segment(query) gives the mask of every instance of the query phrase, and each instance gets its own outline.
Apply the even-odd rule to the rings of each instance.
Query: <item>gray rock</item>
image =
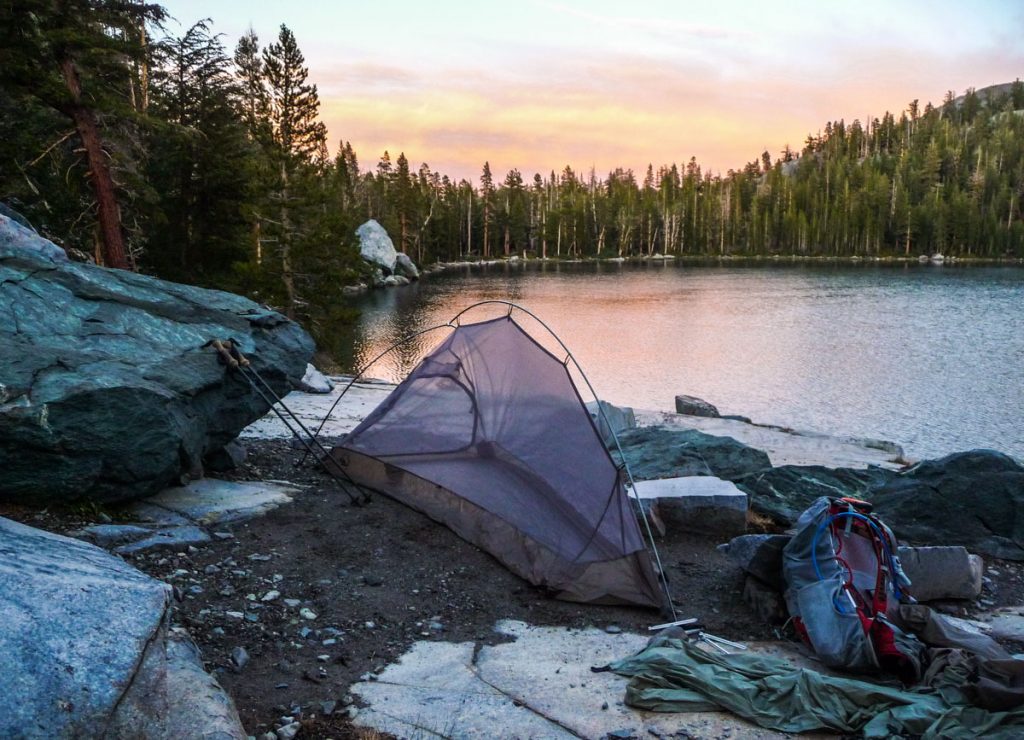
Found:
[[[143,497],[202,470],[202,459],[235,438],[240,430],[266,413],[268,404],[240,378],[230,378],[206,343],[215,338],[235,338],[258,372],[278,394],[284,394],[302,374],[314,348],[310,336],[295,323],[240,296],[167,282],[131,272],[69,262],[54,262],[42,254],[45,244],[33,251],[0,239],[0,467],[0,500],[36,505],[72,499],[112,501]],[[20,227],[26,240],[45,241]]]
[[[117,524],[102,524],[87,527],[80,531],[72,534],[79,539],[84,539],[104,548],[110,548],[128,542],[133,542],[153,534],[154,530],[150,528],[133,525]]]
[[[768,455],[764,452],[745,445],[730,437],[719,437],[688,429],[669,429],[661,427],[642,427],[622,433],[620,443],[634,479],[641,480],[695,476],[713,476],[728,480],[732,480],[772,467]]]
[[[386,287],[398,287],[410,284],[410,280],[404,276],[396,275],[392,275],[385,277],[382,284]]]
[[[0,202],[0,215],[4,216],[14,221],[32,232],[37,233],[28,220],[20,213],[2,202]]]
[[[193,642],[180,630],[171,630],[167,643],[167,702],[168,732],[163,736],[170,738],[203,738],[207,740],[241,740],[248,737],[243,727],[233,702],[214,677],[206,673],[199,650]],[[133,732],[125,736],[137,736]]]
[[[969,554],[965,548],[957,546],[937,546],[933,547],[899,547],[899,558],[904,571],[911,582],[909,593],[921,602],[943,599],[975,599],[981,594],[984,564],[980,556]]]
[[[301,724],[297,721],[294,721],[277,729],[276,733],[278,740],[292,740],[298,733],[301,728]]]
[[[783,592],[785,585],[782,570],[782,557],[785,546],[791,538],[789,535],[761,534],[747,534],[734,538],[718,548],[747,573],[755,577],[778,592]]]
[[[68,257],[65,251],[52,242],[38,235],[26,222],[22,223],[6,215],[0,214],[0,252],[4,251],[15,252],[19,251],[24,252],[33,257],[45,259],[50,262],[64,263],[68,262]]]
[[[292,500],[292,496],[300,490],[297,486],[277,482],[263,481],[234,482],[210,478],[206,478],[178,487],[168,488],[142,502],[131,506],[130,511],[142,517],[154,509],[184,519],[183,524],[216,525],[248,519],[260,516]],[[261,559],[269,560],[269,556],[261,556]]]
[[[744,579],[744,588],[742,594],[743,599],[759,618],[766,623],[775,625],[782,624],[788,619],[788,612],[781,592],[763,583],[760,579],[749,576]]]
[[[204,461],[204,468],[206,472],[227,472],[235,470],[243,465],[247,458],[247,448],[236,440],[228,443],[223,447],[205,456]]]
[[[373,218],[358,227],[356,233],[360,241],[360,255],[365,261],[383,268],[389,274],[394,272],[397,259],[397,254],[392,241],[384,228]]]
[[[900,538],[924,544],[960,545],[977,552],[1011,560],[1024,560],[1024,466],[1013,458],[993,450],[980,449],[950,455],[940,459],[924,461],[893,477],[884,485],[873,491],[871,499],[878,514],[884,518]]]
[[[675,395],[675,402],[676,413],[703,417],[718,418],[720,414],[717,408],[710,403],[697,397],[686,395]]]
[[[230,656],[232,665],[236,671],[241,671],[248,664],[250,657],[244,647],[239,646],[232,649]]]
[[[881,468],[851,469],[847,468],[828,468],[820,466],[781,466],[773,469],[753,473],[736,479],[736,484],[750,495],[751,510],[788,526],[794,524],[802,512],[821,496],[837,498],[848,497],[871,500],[873,490],[894,478],[897,473]]]
[[[613,431],[616,436],[629,429],[635,429],[637,425],[635,414],[632,408],[626,407],[618,407],[604,401],[591,401],[585,405],[606,446],[613,447],[614,443]]]
[[[395,270],[396,274],[407,278],[411,280],[417,280],[420,276],[420,271],[410,258],[404,253],[399,252],[396,256],[396,261]]]
[[[636,481],[636,495],[641,502],[653,500],[657,502],[655,521],[662,522],[666,533],[693,532],[731,536],[745,531],[749,497],[732,483],[712,476],[688,476],[684,477],[641,481]]]
[[[143,574],[121,560],[89,544],[45,532],[0,518],[0,669],[0,737],[42,738],[65,737],[194,737],[189,724],[198,715],[207,721],[215,714],[224,720],[222,737],[246,737],[229,699],[222,692],[213,700],[215,682],[202,670],[201,663],[182,655],[188,638],[168,633],[170,587]],[[206,699],[220,704],[211,708]]]
[[[296,390],[307,393],[323,394],[327,394],[333,391],[334,385],[328,378],[311,364],[307,364],[305,372],[302,378],[296,385]]]
[[[185,525],[159,530],[144,538],[116,547],[115,552],[122,554],[131,554],[152,549],[179,549],[187,544],[204,543],[210,541],[210,537],[202,528],[191,525]]]

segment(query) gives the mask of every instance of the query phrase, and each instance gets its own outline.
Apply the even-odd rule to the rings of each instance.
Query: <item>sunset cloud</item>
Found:
[[[415,168],[421,161],[450,176],[476,179],[485,160],[498,178],[514,166],[527,178],[569,165],[584,174],[593,165],[601,176],[619,165],[641,173],[649,164],[685,163],[691,155],[716,172],[741,167],[767,150],[776,157],[787,144],[797,149],[829,120],[865,118],[903,110],[910,100],[939,103],[946,91],[1003,82],[1024,75],[1024,16],[1015,4],[937,2],[916,9],[877,0],[867,0],[854,6],[796,2],[783,10],[770,3],[681,3],[674,0],[646,0],[635,2],[548,0],[503,4],[378,2],[254,8],[227,0],[170,2],[173,15],[188,18],[190,10],[214,17],[215,27],[226,32],[229,43],[251,23],[266,42],[283,20],[296,34],[322,98],[322,115],[335,147],[340,139],[352,142],[364,168],[371,168],[386,149],[394,158],[403,150]]]

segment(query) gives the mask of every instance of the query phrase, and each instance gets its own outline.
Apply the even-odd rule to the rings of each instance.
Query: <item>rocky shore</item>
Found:
[[[247,733],[256,737],[364,737],[372,727],[407,736],[413,729],[382,714],[381,701],[409,701],[394,686],[383,694],[374,687],[385,672],[398,682],[418,680],[416,654],[431,665],[448,646],[469,645],[473,654],[495,650],[517,638],[524,647],[537,639],[585,662],[597,644],[621,645],[621,657],[634,649],[629,635],[643,635],[659,616],[639,609],[575,605],[553,600],[511,574],[490,557],[425,517],[379,495],[362,507],[351,506],[333,479],[306,462],[275,416],[269,415],[246,428],[241,439],[249,454],[234,470],[219,474],[224,481],[260,487],[267,481],[288,481],[287,497],[239,518],[218,519],[212,508],[195,513],[193,522],[209,535],[188,545],[176,540],[134,550],[112,540],[104,543],[141,571],[173,587],[169,623],[186,628],[200,647],[205,665],[233,699]],[[870,480],[891,488],[905,464],[896,448],[869,441],[802,434],[734,419],[637,411],[637,429],[619,429],[626,454],[639,478],[672,474],[715,474],[731,480],[750,494],[752,512],[746,531],[782,532],[800,501],[786,498],[786,484],[803,498],[809,480],[832,493]],[[733,556],[717,547],[736,532],[669,529],[657,541],[673,590],[687,616],[700,617],[708,631],[726,638],[799,656],[799,648],[758,610],[758,594],[750,594],[749,575]],[[945,612],[995,625],[1010,645],[1022,637],[1012,616],[1024,603],[1024,570],[1013,552],[1010,561],[987,555],[983,587],[974,599],[936,602]],[[769,735],[725,714],[678,715],[676,725],[624,708],[620,684],[593,684],[610,708],[592,707],[608,721],[581,727],[587,732],[649,726],[700,737]],[[49,509],[3,506],[0,514],[39,528],[81,537],[99,523],[139,520],[130,508]],[[389,384],[370,382],[356,384],[324,428],[328,444],[354,425],[393,388]],[[335,396],[292,393],[287,404],[311,424],[320,420]],[[918,527],[914,540],[928,544],[927,533]],[[469,720],[449,707],[453,724]],[[511,646],[503,649],[507,660],[518,661]],[[554,634],[532,632],[556,627]]]

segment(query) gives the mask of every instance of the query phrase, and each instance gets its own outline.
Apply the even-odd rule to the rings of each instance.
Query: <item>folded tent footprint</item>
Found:
[[[511,316],[457,326],[362,423],[343,439],[330,453],[356,484],[380,491],[448,526],[463,538],[492,554],[510,570],[532,583],[553,590],[558,598],[580,602],[630,604],[657,607],[666,605],[626,489],[623,471],[613,462],[577,390],[566,364],[533,339]]]

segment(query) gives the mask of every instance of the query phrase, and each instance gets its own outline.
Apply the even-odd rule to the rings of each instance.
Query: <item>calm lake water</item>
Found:
[[[445,322],[465,306],[486,299],[509,299],[533,311],[555,330],[579,360],[602,399],[639,408],[673,410],[675,393],[693,394],[714,403],[722,413],[744,414],[756,421],[825,432],[889,439],[903,444],[912,457],[936,456],[973,447],[991,447],[1024,458],[1024,267],[805,265],[708,266],[668,264],[515,265],[467,268],[433,275],[411,287],[372,292],[354,300],[362,314],[352,339],[353,356],[341,358],[345,371],[361,366],[393,342],[413,332]],[[367,376],[399,379],[446,334],[437,330],[416,339],[372,367]],[[466,323],[504,313],[503,307],[475,309],[462,319]],[[545,332],[528,317],[516,314],[525,328],[540,339]]]

